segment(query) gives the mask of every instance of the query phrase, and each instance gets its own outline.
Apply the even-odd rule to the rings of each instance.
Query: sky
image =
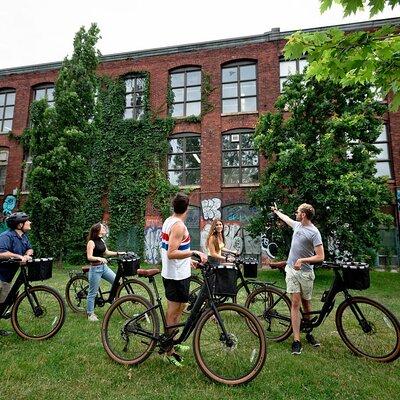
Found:
[[[338,5],[321,15],[319,11],[320,0],[197,0],[70,0],[62,2],[58,0],[3,0],[0,9],[0,69],[61,61],[72,53],[74,36],[81,26],[89,27],[91,23],[96,22],[100,29],[102,37],[97,46],[101,53],[105,55],[132,51],[261,34],[277,26],[282,31],[366,21],[370,19],[367,10],[343,19],[343,9]],[[375,15],[372,19],[400,17],[400,5],[392,9],[388,7],[382,13]]]

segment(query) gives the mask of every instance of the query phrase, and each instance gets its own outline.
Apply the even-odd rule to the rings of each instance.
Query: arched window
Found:
[[[7,173],[8,162],[9,154],[9,150],[10,149],[2,147],[4,148],[0,148],[0,194],[4,194],[5,192],[5,188]]]
[[[170,71],[170,85],[173,95],[173,100],[170,111],[170,115],[173,117],[200,116],[201,112],[201,69],[198,67],[187,67]]]
[[[171,184],[179,186],[196,186],[200,185],[201,150],[201,140],[200,135],[194,134],[178,134],[180,135],[175,135],[169,139],[168,166],[168,176]]]
[[[231,63],[227,64],[222,67],[222,113],[257,112],[257,81],[256,62],[252,61],[241,61],[239,62]]]
[[[6,89],[4,90],[0,90],[0,132],[7,133],[12,130],[13,120],[15,101],[15,90],[11,89]]]
[[[135,119],[137,120],[143,117],[144,113],[144,92],[146,84],[146,77],[139,75],[130,75],[125,77],[125,108],[124,119]]]
[[[49,107],[53,107],[54,105],[54,92],[55,88],[54,84],[50,83],[48,84],[42,84],[35,87],[33,88],[34,92],[33,99],[36,100],[40,100],[44,98],[46,99],[49,106]]]
[[[244,129],[246,130],[236,130],[227,132],[222,135],[222,182],[224,186],[238,186],[258,183],[259,175],[259,159],[258,152],[254,150],[251,138],[252,130]]]

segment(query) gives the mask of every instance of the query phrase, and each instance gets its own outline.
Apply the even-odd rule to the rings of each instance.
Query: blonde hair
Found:
[[[315,214],[315,210],[313,206],[309,204],[305,203],[302,203],[298,208],[300,211],[305,213],[307,217],[307,219],[311,220],[314,218]]]

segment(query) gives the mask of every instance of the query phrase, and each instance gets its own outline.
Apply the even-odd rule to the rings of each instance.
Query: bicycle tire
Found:
[[[154,297],[150,287],[143,282],[137,279],[132,278],[121,284],[117,289],[116,295],[116,299],[129,294],[140,296],[146,299],[152,304],[154,304]],[[130,316],[124,312],[122,306],[119,309],[120,313],[126,317]]]
[[[250,294],[251,292],[249,288],[249,292],[248,292],[244,283],[242,282],[237,286],[237,290],[236,295],[232,298],[232,302],[235,303],[243,305],[245,305],[247,298]],[[252,283],[250,283],[246,281],[247,286]]]
[[[255,314],[263,327],[266,338],[273,341],[280,342],[285,340],[292,334],[291,315],[291,301],[285,293],[276,288],[269,286],[263,286],[265,287],[260,287],[251,292],[246,301],[245,306],[247,308]]]
[[[189,296],[189,300],[183,311],[184,314],[189,315],[191,312],[191,308],[192,308],[203,285],[203,280],[196,276],[191,275],[190,279]]]
[[[87,297],[89,289],[89,282],[87,276],[82,274],[79,274],[74,276],[68,281],[66,286],[65,293],[66,300],[68,305],[74,312],[84,314],[87,312]]]
[[[145,336],[159,337],[159,319],[154,309],[147,312],[139,321],[133,320],[136,315],[140,315],[153,307],[145,298],[134,295],[127,295],[116,300],[107,311],[104,317],[101,330],[101,338],[104,349],[111,359],[121,364],[128,365],[137,365],[144,361],[150,356],[156,345],[156,340]],[[130,310],[131,318],[125,318],[117,309],[122,306],[125,311]]]
[[[65,322],[66,312],[66,305],[61,295],[53,288],[45,286],[33,286],[28,289],[29,294],[34,305],[34,310],[32,306],[26,290],[19,295],[14,304],[12,309],[11,320],[12,325],[17,334],[24,339],[37,340],[44,340],[52,337],[59,331]]]
[[[212,309],[207,310],[200,319],[194,331],[193,344],[195,359],[201,370],[207,377],[216,382],[232,386],[248,383],[256,377],[262,369],[266,359],[266,341],[262,326],[254,315],[247,309],[239,305],[231,303],[227,303],[216,306],[227,333],[227,338],[223,333],[220,325],[216,318]],[[249,324],[253,325],[253,329],[249,329]]]
[[[396,360],[400,355],[400,322],[386,307],[375,301],[365,297],[358,296],[345,301],[340,304],[337,310],[335,320],[338,332],[341,338],[346,345],[353,353],[381,362],[390,362]],[[360,313],[361,322],[355,317],[355,312]]]

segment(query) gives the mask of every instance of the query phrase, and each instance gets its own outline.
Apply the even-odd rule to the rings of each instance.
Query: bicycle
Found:
[[[0,304],[0,319],[7,319],[11,317],[11,323],[16,333],[21,337],[25,339],[38,340],[43,340],[53,337],[62,327],[65,321],[66,313],[66,307],[62,296],[54,289],[48,286],[42,285],[32,286],[29,282],[36,281],[41,281],[51,278],[53,258],[42,258],[29,261],[25,264],[21,264],[19,260],[15,259],[11,259],[0,261],[3,264],[7,264],[11,268],[20,268],[20,272],[4,302]],[[23,290],[20,294],[19,291],[22,286]]]
[[[309,333],[315,328],[321,325],[334,308],[336,294],[343,293],[345,299],[337,308],[335,318],[337,330],[343,342],[354,354],[366,357],[381,362],[392,362],[400,356],[400,322],[391,311],[376,301],[362,296],[352,296],[348,289],[363,290],[369,288],[369,270],[367,264],[352,262],[324,262],[322,266],[333,270],[333,279],[330,288],[324,292],[321,301],[323,305],[321,310],[306,313],[301,310],[302,317],[301,324],[301,331]],[[272,285],[254,290],[247,299],[245,304],[262,322],[267,339],[279,342],[288,338],[292,332],[290,315],[291,301],[285,291]]]
[[[154,303],[154,298],[150,288],[143,282],[137,279],[126,277],[135,276],[140,264],[140,258],[134,253],[128,253],[120,258],[109,258],[110,263],[116,261],[118,266],[115,279],[109,291],[103,291],[100,287],[95,298],[95,307],[102,307],[107,303],[113,303],[114,300],[127,294],[136,294],[144,297],[150,301],[150,303]],[[69,273],[70,278],[66,285],[65,294],[66,299],[69,306],[75,313],[86,313],[87,303],[87,297],[89,289],[88,273],[91,266],[83,266],[81,272],[73,271]],[[124,312],[121,308],[119,312]]]
[[[212,290],[212,282],[216,277],[217,271],[210,263],[200,264],[204,284],[186,322],[170,326],[166,325],[166,318],[156,283],[155,276],[160,273],[160,269],[137,270],[139,276],[147,277],[153,288],[156,300],[153,306],[145,298],[134,295],[129,295],[119,299],[107,310],[102,325],[102,343],[106,352],[114,361],[126,365],[137,365],[146,360],[157,346],[160,354],[185,341],[193,331],[193,348],[196,361],[202,372],[213,381],[229,385],[239,385],[250,381],[256,377],[261,370],[266,360],[266,341],[262,326],[255,316],[247,309],[236,304],[219,304],[215,299],[215,295]],[[129,311],[129,318],[124,318],[120,313],[115,311],[120,306]],[[160,334],[159,314],[161,318],[164,332]],[[183,327],[181,334],[176,338],[179,327]],[[173,333],[167,334],[167,330],[175,329]]]

